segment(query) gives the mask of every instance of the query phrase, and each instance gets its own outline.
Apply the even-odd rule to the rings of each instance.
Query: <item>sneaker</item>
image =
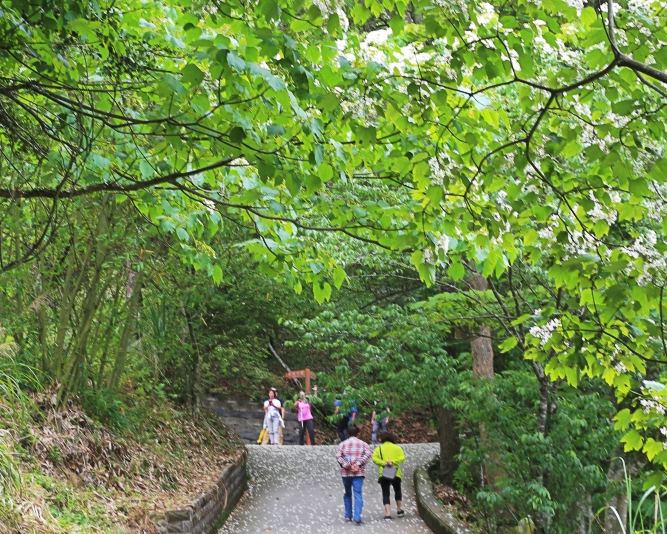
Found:
[[[385,517],[384,515],[384,520],[392,520],[392,517],[390,515],[386,515]]]
[[[402,516],[406,513],[405,512],[404,510],[399,510],[401,511],[397,511],[397,516]]]
[[[362,525],[362,521],[357,521],[355,520],[356,525],[360,526]]]

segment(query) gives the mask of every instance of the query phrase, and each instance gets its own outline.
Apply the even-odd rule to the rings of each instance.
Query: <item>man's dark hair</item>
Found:
[[[384,431],[381,436],[381,440],[383,443],[388,442],[392,442],[390,443],[396,444],[396,438],[394,434],[390,431]]]
[[[347,428],[348,435],[351,437],[356,437],[359,433],[359,429],[356,425],[352,425]]]

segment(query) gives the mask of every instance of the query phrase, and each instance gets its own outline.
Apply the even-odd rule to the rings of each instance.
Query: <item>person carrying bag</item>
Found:
[[[386,512],[384,520],[391,520],[390,492],[390,488],[393,487],[397,510],[397,516],[403,516],[401,486],[402,472],[400,466],[405,460],[405,454],[402,448],[395,443],[396,439],[392,432],[383,432],[381,437],[382,445],[375,448],[372,458],[373,462],[379,466],[379,477],[378,481],[382,489],[383,504]]]

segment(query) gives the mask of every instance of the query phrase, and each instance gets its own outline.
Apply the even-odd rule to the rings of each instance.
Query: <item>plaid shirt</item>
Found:
[[[369,445],[355,437],[352,437],[339,444],[337,451],[336,458],[341,468],[340,472],[343,477],[365,476],[365,472],[364,467],[371,457],[371,451]],[[351,469],[353,464],[358,464],[359,470],[355,472]]]

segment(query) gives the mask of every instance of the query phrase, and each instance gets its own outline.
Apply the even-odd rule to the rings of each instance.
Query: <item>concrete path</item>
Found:
[[[413,474],[415,469],[429,462],[438,452],[438,444],[403,444],[407,459],[403,467],[403,507],[407,513],[401,518],[396,518],[392,491],[392,521],[385,520],[380,487],[377,482],[377,466],[371,463],[367,466],[364,490],[363,525],[344,522],[343,488],[335,456],[336,446],[301,447],[297,446],[248,446],[249,454],[248,464],[250,477],[249,490],[218,534],[260,534],[267,531],[276,534],[334,534],[350,532],[364,534],[433,534],[417,514],[413,488]]]

